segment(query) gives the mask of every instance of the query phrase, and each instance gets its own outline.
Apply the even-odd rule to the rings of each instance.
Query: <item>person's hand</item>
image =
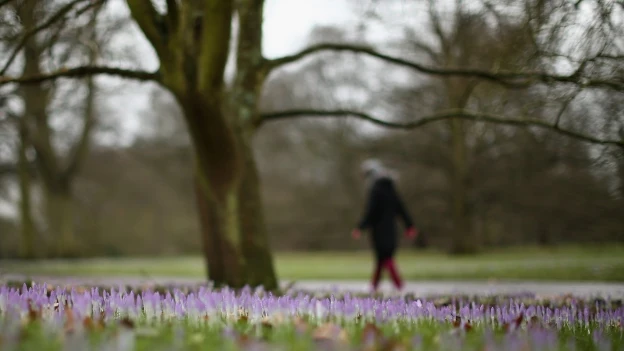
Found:
[[[352,237],[356,240],[359,240],[361,236],[361,232],[360,230],[356,228],[357,229],[353,229],[352,233]]]
[[[418,235],[418,231],[416,228],[412,227],[408,228],[407,229],[405,232],[405,236],[409,239],[413,239],[417,237]]]

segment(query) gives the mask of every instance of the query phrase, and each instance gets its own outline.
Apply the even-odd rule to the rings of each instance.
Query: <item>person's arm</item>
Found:
[[[414,227],[413,221],[406,208],[401,198],[398,194],[396,194],[397,210],[399,215],[403,221],[405,228],[410,228]]]
[[[398,214],[402,219],[406,229],[405,232],[405,236],[411,239],[416,237],[419,234],[414,225],[413,221],[406,208],[400,196],[395,190],[395,197],[397,205],[397,210]]]

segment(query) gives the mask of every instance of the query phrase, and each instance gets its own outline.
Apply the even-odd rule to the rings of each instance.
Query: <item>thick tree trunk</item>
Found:
[[[216,216],[216,205],[212,204],[207,194],[205,194],[201,186],[201,181],[199,173],[195,174],[195,192],[198,216],[200,221],[201,238],[206,267],[209,279],[213,281],[215,285],[225,284],[225,268],[223,263],[223,259],[221,251],[221,238],[217,235]]]
[[[212,191],[207,181],[203,183],[200,177],[201,173],[197,173],[196,192],[197,203],[200,220],[203,249],[206,260],[208,278],[217,285],[226,285],[232,287],[241,287],[245,285],[255,286],[262,286],[266,289],[271,290],[276,289],[278,285],[269,244],[264,217],[260,188],[260,182],[254,157],[251,148],[243,145],[241,152],[244,159],[244,165],[242,178],[235,188],[229,191],[228,200],[224,203],[218,201],[211,195]]]
[[[247,281],[247,269],[246,262],[242,247],[239,206],[239,191],[235,186],[228,189],[217,189],[204,174],[202,169],[196,175],[198,183],[198,192],[197,197],[199,205],[201,230],[204,248],[204,253],[207,263],[209,279],[217,285],[225,285],[235,288],[239,288],[245,285]],[[215,195],[219,192],[222,196]]]
[[[234,192],[238,197],[235,213],[223,214],[224,205],[212,200],[210,196],[201,185],[201,181],[196,181],[196,194],[203,248],[209,279],[216,285],[226,285],[232,287],[240,287],[244,285],[261,286],[270,290],[277,288],[277,282],[265,224],[256,165],[250,149],[246,159],[246,167],[240,187]],[[231,239],[237,237],[243,238],[241,242]]]
[[[278,284],[270,248],[268,234],[264,217],[263,205],[261,196],[259,175],[253,152],[249,144],[245,143],[241,149],[245,162],[244,173],[239,194],[241,206],[240,209],[240,227],[242,231],[243,240],[243,250],[248,267],[247,277],[249,285],[256,286],[262,286],[266,289],[272,290],[278,288]]]
[[[619,184],[619,197],[621,201],[624,201],[624,150],[620,148],[614,151],[616,154],[616,167],[618,178]],[[624,126],[622,126],[619,131],[619,137],[624,141]]]
[[[30,167],[27,157],[28,137],[24,125],[20,125],[20,140],[18,168],[20,197],[20,211],[21,239],[20,256],[25,259],[34,258],[36,254],[34,242],[35,236],[35,227],[32,212],[31,194]]]
[[[238,131],[226,117],[222,98],[204,98],[198,93],[185,96],[181,94],[177,97],[182,105],[195,152],[196,168],[195,176],[196,188],[196,196],[202,236],[203,249],[207,264],[208,278],[216,285],[225,285],[235,288],[242,287],[248,283],[248,270],[243,245],[243,233],[241,229],[241,181],[244,177],[244,162],[241,156]]]
[[[452,232],[453,237],[450,249],[450,254],[468,254],[475,253],[478,249],[478,245],[473,228],[468,196],[470,187],[469,180],[468,155],[469,149],[466,138],[466,126],[464,121],[460,119],[453,119],[449,121],[451,134],[451,196],[453,227]],[[462,79],[446,80],[446,88],[449,97],[450,107],[461,109],[465,108],[476,85],[472,82]]]
[[[208,278],[217,285],[225,285],[236,288],[246,285],[255,286],[263,286],[267,289],[275,289],[277,284],[263,216],[259,177],[250,143],[253,130],[231,126],[237,119],[226,119],[221,102],[217,101],[215,105],[208,105],[207,99],[179,99],[188,103],[183,104],[196,155],[196,167],[195,184],[197,207],[200,220],[203,250],[206,260]]]
[[[544,247],[548,247],[553,245],[549,232],[550,230],[549,226],[544,227],[543,225],[538,231],[537,236],[537,242],[539,246]]]
[[[46,205],[48,232],[55,245],[55,256],[62,258],[71,258],[80,256],[80,248],[74,232],[74,220],[73,201],[70,190],[61,188],[57,190],[48,190],[46,196]]]
[[[247,264],[247,279],[249,284],[255,286],[261,285],[267,289],[274,289],[278,287],[276,275],[274,270],[264,218],[260,189],[260,182],[252,148],[252,139],[259,121],[258,106],[263,84],[266,78],[267,72],[263,64],[262,49],[262,29],[264,0],[241,0],[236,2],[236,10],[239,17],[239,29],[236,53],[236,75],[231,89],[229,93],[229,112],[236,126],[237,138],[242,165],[241,181],[239,191],[240,208],[239,217],[243,240],[242,248]]]
[[[463,121],[457,119],[451,120],[452,144],[452,188],[453,239],[450,251],[453,254],[467,254],[477,252],[477,244],[474,239],[470,218],[468,211],[467,194],[467,177],[466,154],[466,148]]]

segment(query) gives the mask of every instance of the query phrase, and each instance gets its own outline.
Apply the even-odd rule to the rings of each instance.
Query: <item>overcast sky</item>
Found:
[[[310,31],[316,25],[339,25],[354,22],[356,18],[349,4],[344,0],[267,0],[265,7],[264,38],[264,54],[268,57],[282,56],[293,52],[303,46]]]

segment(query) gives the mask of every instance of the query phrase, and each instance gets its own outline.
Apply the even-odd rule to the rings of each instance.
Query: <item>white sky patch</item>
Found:
[[[291,54],[305,47],[308,36],[312,28],[317,25],[333,25],[342,26],[355,23],[356,18],[352,12],[348,2],[344,0],[269,0],[265,2],[264,13],[263,37],[264,55],[268,58],[273,58]]]

